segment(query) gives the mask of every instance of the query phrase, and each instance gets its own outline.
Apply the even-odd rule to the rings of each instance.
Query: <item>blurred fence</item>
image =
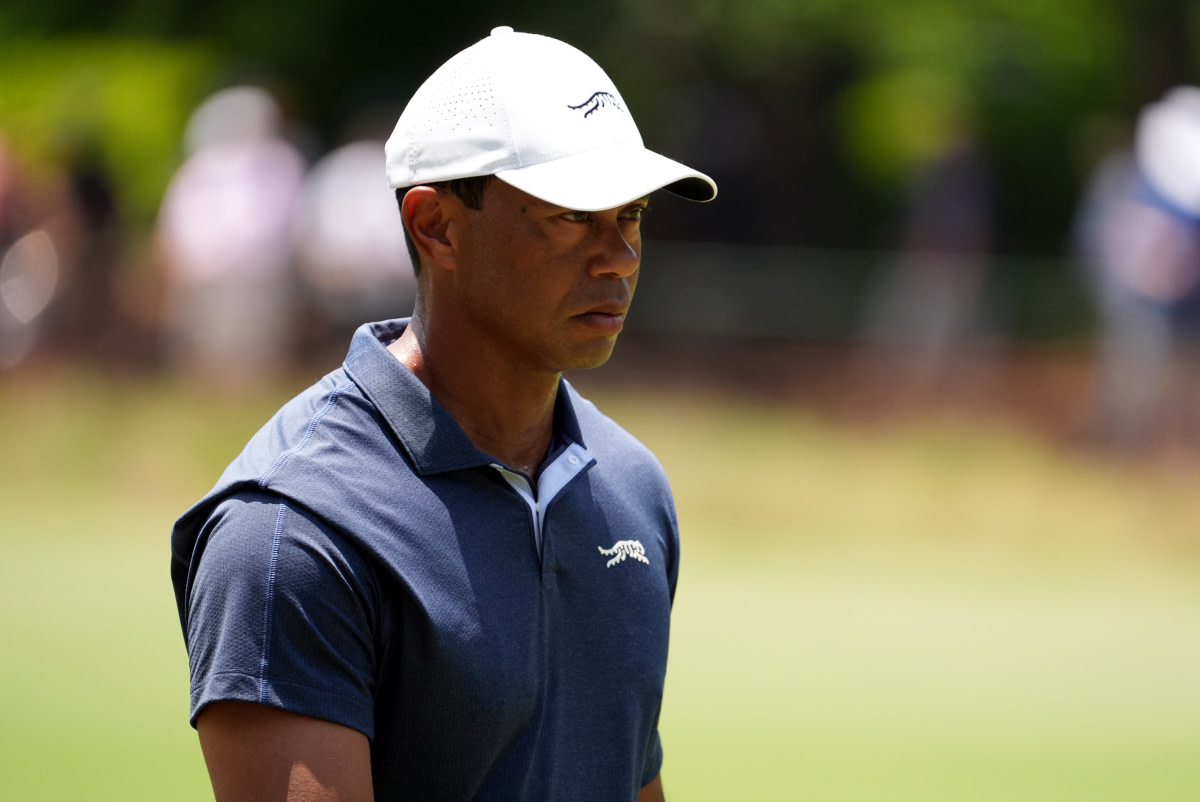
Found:
[[[629,320],[628,331],[654,334],[765,338],[835,343],[854,341],[863,337],[870,298],[900,255],[894,252],[808,249],[795,247],[767,247],[712,243],[646,242],[635,312]],[[1090,300],[1069,259],[991,256],[980,292],[970,300],[968,328],[972,339],[982,342],[1073,342],[1090,337],[1095,323]]]

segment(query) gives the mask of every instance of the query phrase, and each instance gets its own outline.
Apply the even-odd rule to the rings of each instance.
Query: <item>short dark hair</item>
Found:
[[[484,192],[494,176],[484,175],[455,179],[439,182],[432,182],[423,186],[432,186],[439,191],[446,191],[458,198],[466,207],[478,211],[482,206]],[[415,275],[420,272],[419,253],[406,227],[404,227],[404,235]],[[411,187],[406,187],[395,190],[398,207],[402,212],[404,196]]]

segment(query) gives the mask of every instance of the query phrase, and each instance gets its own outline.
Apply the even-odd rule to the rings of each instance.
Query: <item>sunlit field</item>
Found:
[[[673,480],[686,544],[662,725],[670,800],[1166,801],[1200,798],[1200,463],[1126,467],[1049,447],[1024,434],[959,420],[871,428],[833,424],[802,408],[599,387],[592,393],[604,408],[657,451]],[[220,399],[157,383],[119,386],[57,374],[0,385],[0,711],[0,800],[211,800],[195,734],[187,725],[187,664],[167,572],[169,527],[291,389]]]

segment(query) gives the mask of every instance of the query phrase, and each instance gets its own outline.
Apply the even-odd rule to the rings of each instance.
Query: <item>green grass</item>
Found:
[[[1197,547],[1200,466],[1122,468],[1050,448],[1021,434],[960,421],[868,429],[832,425],[800,409],[599,388],[599,402],[657,451],[674,482],[686,548],[662,724],[666,787],[673,802],[696,800],[1191,800],[1200,796],[1200,552]],[[91,377],[52,375],[0,387],[0,619],[0,711],[0,800],[198,800],[211,798],[194,732],[187,726],[187,665],[167,573],[167,534],[173,518],[202,492],[288,390],[222,400],[161,383],[115,386]]]
[[[1200,667],[1200,594],[1180,580],[1165,583],[1148,577],[1074,577],[1059,583],[1044,574],[1020,577],[977,566],[904,564],[871,565],[849,558],[740,559],[708,554],[689,565],[688,583],[680,590],[663,732],[671,758],[665,770],[678,799],[930,800],[1185,800],[1200,794],[1200,699],[1195,680]]]

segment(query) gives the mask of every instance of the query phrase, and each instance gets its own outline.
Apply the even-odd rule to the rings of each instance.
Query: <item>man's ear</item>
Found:
[[[454,226],[454,209],[452,205],[456,199],[429,186],[415,186],[404,194],[401,213],[403,222],[423,261],[452,270],[456,265],[456,254],[451,233]]]

